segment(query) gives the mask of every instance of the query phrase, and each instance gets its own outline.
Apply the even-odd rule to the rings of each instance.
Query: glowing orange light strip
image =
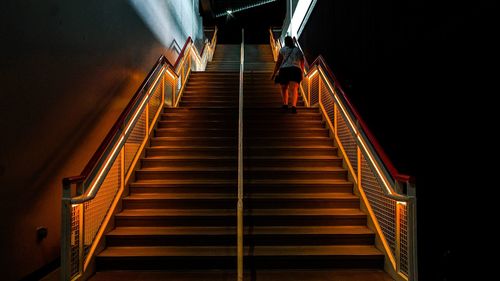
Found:
[[[316,69],[309,75],[309,79],[311,79],[318,73],[318,69]]]
[[[171,73],[170,68],[167,70],[167,74],[174,80],[177,78],[175,77],[174,74]]]
[[[141,111],[148,98],[152,91],[156,86],[159,80],[162,76],[164,71],[165,71],[165,67],[163,67],[158,76],[153,84],[150,88],[147,95],[144,98],[141,104],[132,118],[127,127],[125,131],[116,145],[109,157],[104,166],[101,170],[97,178],[94,182],[88,194],[92,194],[98,183],[104,174],[104,172],[108,167],[116,152],[119,148],[121,148],[123,142],[132,125]]]
[[[346,117],[347,120],[351,127],[361,144],[364,150],[367,154],[377,173],[382,180],[384,184],[384,186],[387,192],[391,195],[393,195],[392,189],[386,178],[380,170],[377,163],[374,160],[372,156],[370,151],[367,148],[363,139],[358,134],[358,132],[346,110],[343,105],[338,98],[336,94],[321,68],[318,68],[326,83],[332,93],[334,93],[333,95],[337,103]]]

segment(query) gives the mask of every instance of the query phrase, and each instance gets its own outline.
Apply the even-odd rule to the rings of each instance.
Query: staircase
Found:
[[[224,72],[236,65],[239,71],[239,45],[218,45],[213,64],[209,64],[211,71],[192,73],[178,108],[167,108],[162,115],[154,135],[137,172],[135,180],[130,186],[130,194],[123,200],[123,210],[115,216],[115,229],[106,235],[106,249],[97,256],[97,271],[122,270],[188,270],[221,268],[234,269],[236,265],[236,205],[237,167],[238,101],[239,72]]]
[[[374,233],[367,228],[367,216],[360,209],[359,198],[353,194],[353,184],[347,178],[347,171],[342,165],[342,161],[317,108],[306,108],[300,97],[297,105],[299,113],[284,112],[281,108],[281,97],[277,86],[270,80],[271,72],[256,72],[246,71],[244,78],[244,95],[245,199],[245,209],[248,214],[245,223],[249,230],[246,240],[250,248],[251,257],[246,260],[258,269],[264,268],[277,269],[283,268],[296,269],[333,268],[383,268],[384,256],[374,246]],[[256,69],[271,69],[266,64],[272,56],[269,46],[261,47],[252,48],[258,52],[249,51],[245,61],[253,61],[252,67]],[[263,67],[258,66],[262,60]]]
[[[115,215],[115,228],[106,234],[106,248],[96,257],[97,281],[100,272],[120,270],[190,270],[223,269],[234,270],[236,266],[236,222],[238,109],[239,45],[218,45],[213,60],[204,72],[192,73],[179,107],[165,109],[133,182],[129,187],[129,194],[122,201],[122,210]],[[279,90],[270,79],[273,66],[270,48],[266,45],[248,46],[245,61],[253,62],[246,68],[244,84],[244,117],[245,255],[245,266],[250,270],[269,269],[323,269],[342,268],[383,269],[384,255],[374,247],[375,234],[367,227],[367,215],[361,211],[359,198],[353,194],[353,183],[349,181],[342,161],[317,108],[306,108],[300,99],[298,106],[298,114],[282,111]]]

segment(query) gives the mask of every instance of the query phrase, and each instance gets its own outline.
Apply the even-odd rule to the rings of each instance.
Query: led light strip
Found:
[[[101,170],[97,178],[94,182],[90,190],[87,194],[92,195],[96,187],[98,182],[99,182],[110,164],[111,160],[113,159],[115,155],[117,150],[122,147],[125,137],[128,133],[140,112],[141,112],[149,96],[153,90],[156,86],[159,80],[162,76],[165,70],[164,66],[160,72],[160,73],[144,98],[141,104],[134,115],[130,122],[125,131],[122,135],[119,140],[109,157],[104,166]]]
[[[364,140],[359,134],[352,120],[344,106],[340,101],[334,91],[333,88],[321,68],[318,68],[323,78],[331,92],[334,93],[333,96],[337,103],[340,108],[344,114],[350,126],[357,138],[361,144],[368,157],[380,178],[381,178],[385,188],[389,195],[393,195],[394,193],[391,188],[386,177],[380,170],[376,162],[373,158],[370,151],[368,150]]]

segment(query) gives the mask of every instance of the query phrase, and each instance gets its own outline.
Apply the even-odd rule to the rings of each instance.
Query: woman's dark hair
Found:
[[[294,43],[294,42],[291,36],[287,36],[284,38],[285,46],[286,46],[291,48],[295,46]]]

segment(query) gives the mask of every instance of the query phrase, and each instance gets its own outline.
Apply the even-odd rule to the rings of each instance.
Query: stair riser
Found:
[[[186,157],[190,156],[199,158],[214,156],[232,156],[237,155],[237,150],[219,149],[206,149],[202,150],[188,149],[164,149],[152,150],[146,149],[146,157],[167,156],[182,156]]]
[[[324,179],[330,180],[344,179],[344,181],[347,177],[347,171],[327,171],[329,172],[321,171],[245,171],[244,173],[245,179],[295,179],[305,180]]]
[[[215,235],[158,235],[143,235],[117,236],[106,235],[106,245],[111,247],[116,246],[236,246],[236,229],[233,234]],[[244,237],[244,245],[278,246],[301,245],[370,245],[374,243],[374,234],[310,234],[296,235],[274,234],[254,234],[250,235],[246,234]]]
[[[244,139],[244,145],[253,147],[266,146],[331,146],[333,149],[333,140],[326,137],[325,138],[315,139],[310,139],[306,140],[298,138],[284,138],[280,139],[266,138],[258,138],[252,139],[248,138]]]
[[[178,257],[108,257],[98,257],[96,260],[98,271],[107,270],[183,270],[224,269],[230,269],[234,270],[236,267],[236,257],[233,255],[230,256],[216,257],[192,257],[188,256]],[[375,268],[379,269],[383,268],[384,261],[383,256],[378,255],[370,256],[290,256],[276,255],[278,256],[254,257],[249,257],[245,259],[245,268],[274,269],[330,269],[334,268],[349,269],[364,269]]]
[[[263,148],[253,147],[245,149],[245,155],[248,159],[252,159],[252,157],[273,156],[291,156],[295,157],[308,156],[336,156],[337,154],[335,148],[329,149],[325,148],[325,149],[301,148],[300,149],[290,148],[285,149],[283,148]]]
[[[339,226],[366,225],[366,216],[334,216],[320,215],[316,216],[312,215],[296,216],[297,215],[283,216],[259,216],[255,215],[251,217],[246,215],[244,219],[248,225],[275,226]],[[116,216],[115,221],[117,227],[124,226],[150,226],[148,227],[157,226],[236,226],[236,213],[232,216],[180,216],[158,217],[130,217]]]
[[[259,130],[283,129],[284,126],[288,127],[291,129],[304,129],[302,130],[316,129],[317,130],[324,129],[324,125],[319,122],[299,122],[303,120],[291,120],[288,122],[285,121],[281,122],[275,122],[271,121],[267,122],[257,120],[255,121],[244,122],[244,127],[259,127]],[[233,121],[227,121],[223,120],[217,121],[182,121],[160,121],[158,124],[158,128],[162,129],[165,128],[189,128],[187,129],[196,128],[211,128],[222,129],[234,127],[238,127],[237,119]],[[244,131],[252,131],[249,128]],[[251,129],[256,130],[258,129]]]
[[[178,106],[185,107],[238,107],[238,105],[237,101],[219,101],[199,102],[189,102],[181,101]]]
[[[168,168],[179,167],[233,167],[237,165],[237,159],[201,159],[194,159],[158,160],[142,160],[142,168],[159,168],[164,167]],[[254,159],[252,160],[244,160],[244,166],[250,166],[255,168],[272,167],[293,167],[298,168],[302,167],[306,168],[313,167],[342,167],[342,159],[330,160],[314,160],[306,159],[308,160],[271,159]]]
[[[172,138],[172,140],[157,140],[153,139],[151,142],[151,147],[160,146],[187,146],[185,147],[194,146],[218,146],[216,147],[225,146],[237,146],[237,138],[230,138],[222,140],[210,140],[205,138],[186,140],[176,140]]]
[[[238,125],[237,120],[233,121],[222,121],[221,119],[221,122],[180,122],[176,121],[174,122],[170,122],[160,121],[158,124],[158,128],[212,128],[217,128],[222,129],[230,127],[237,127]]]
[[[230,179],[237,178],[237,171],[233,170],[234,171],[160,171],[136,171],[136,180],[158,180],[162,179],[169,180],[178,180],[199,179],[203,179],[207,180],[214,179]]]
[[[155,136],[160,137],[233,137],[237,136],[237,128],[233,129],[235,130],[183,130],[169,131],[157,130]]]
[[[264,184],[258,185],[245,183],[245,193],[251,192],[262,193],[320,193],[324,192],[337,193],[352,193],[353,188],[353,184],[336,184],[332,183],[331,185],[299,185],[295,184],[283,185],[268,185]],[[197,185],[193,184],[189,185],[170,185],[166,186],[158,185],[134,185],[130,186],[130,192],[133,193],[212,193],[235,193],[236,191],[235,187],[237,183],[236,180],[233,185],[215,185],[201,184]]]
[[[171,168],[176,167],[198,167],[202,166],[207,167],[235,167],[237,164],[237,159],[207,159],[199,158],[201,159],[196,159],[190,160],[192,159],[160,160],[142,160],[142,168],[156,168],[167,167]]]
[[[232,199],[143,199],[123,199],[123,207],[127,209],[212,209],[230,209],[236,206],[236,197]],[[359,199],[278,199],[274,198],[270,199],[252,199],[247,198],[244,200],[245,208],[250,209],[284,209],[307,208],[311,209],[320,208],[359,208]]]
[[[250,129],[245,131],[247,136],[256,137],[315,137],[329,137],[329,134],[327,130],[323,130],[300,128],[288,128],[284,127],[280,128],[275,126],[273,131],[273,128]]]

